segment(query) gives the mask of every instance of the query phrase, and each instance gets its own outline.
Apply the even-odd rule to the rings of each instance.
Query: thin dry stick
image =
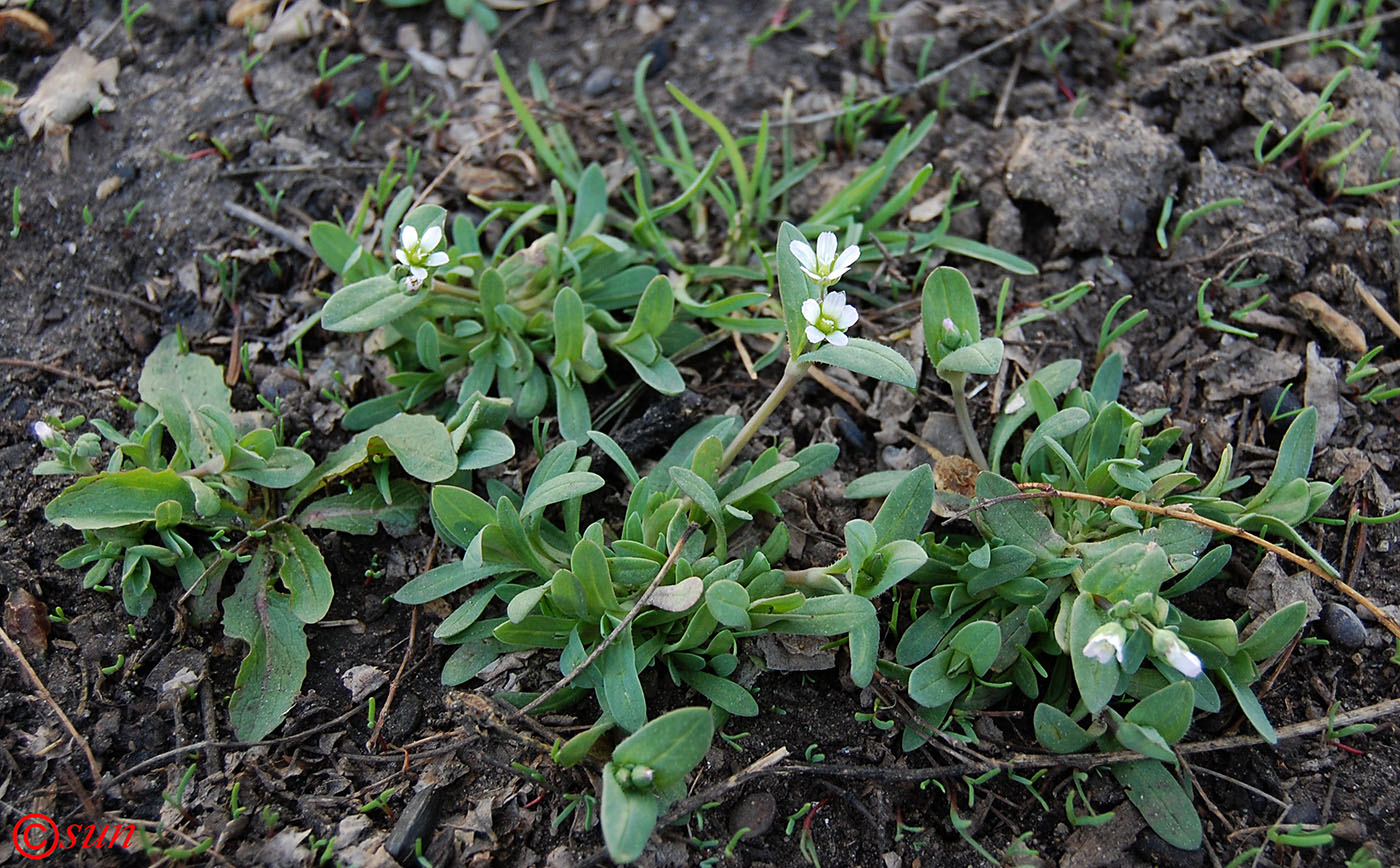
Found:
[[[28,368],[45,372],[62,377],[74,379],[84,382],[96,388],[105,388],[113,385],[112,381],[98,379],[49,364],[25,359],[13,358],[0,358],[0,365]]]
[[[399,667],[392,681],[382,709],[377,715],[375,725],[370,737],[367,742],[367,749],[374,750],[381,746],[380,735],[397,692],[402,677],[412,655],[415,643],[419,606],[412,606],[410,632],[408,643]]]
[[[1387,630],[1400,639],[1400,625],[1377,605],[1338,577],[1333,576],[1312,561],[1254,534],[1229,524],[1199,515],[1187,505],[1160,506],[1135,502],[1119,497],[1107,497],[1078,492],[1058,490],[1044,483],[1024,483],[1022,492],[986,499],[952,517],[961,518],[973,511],[1006,501],[1054,497],[1091,502],[1108,507],[1124,506],[1137,511],[1189,521],[1257,545],[1323,578],[1339,590],[1369,610]]]
[[[297,233],[282,226],[245,207],[231,201],[225,201],[224,208],[227,213],[235,218],[249,223],[278,238],[309,259],[316,259],[315,252],[306,239]]]
[[[1381,322],[1388,329],[1397,337],[1400,337],[1400,322],[1395,319],[1360,280],[1353,273],[1351,281],[1354,291]]]
[[[538,707],[569,684],[600,657],[603,653],[632,622],[636,619],[664,578],[679,558],[682,550],[692,535],[700,529],[698,524],[691,522],[672,549],[669,555],[650,584],[638,598],[631,609],[601,643],[590,653],[586,659],[552,686],[529,703],[520,709],[522,714],[526,714]]]
[[[0,627],[0,639],[34,685],[39,695],[57,715],[66,730],[83,751],[89,766],[93,786],[100,791],[102,784],[101,770],[88,742],[79,732],[49,691],[21,650],[4,629]]]
[[[756,381],[758,376],[753,366],[753,362],[751,356],[738,331],[733,331],[731,335],[737,351],[739,355],[750,381]]]

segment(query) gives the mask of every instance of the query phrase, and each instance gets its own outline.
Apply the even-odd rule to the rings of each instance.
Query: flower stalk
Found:
[[[960,372],[950,372],[942,376],[950,386],[954,410],[959,428],[971,458],[981,470],[989,470],[988,463],[973,426],[967,404],[965,389],[967,374]]]
[[[789,393],[808,373],[812,363],[799,363],[789,359],[783,375],[770,394],[756,410],[724,451],[718,469],[720,473],[728,469],[743,449]]]

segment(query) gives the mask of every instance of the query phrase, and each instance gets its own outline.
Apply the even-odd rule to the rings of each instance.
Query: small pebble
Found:
[[[1337,603],[1328,603],[1323,607],[1321,632],[1329,641],[1347,650],[1354,650],[1362,647],[1365,643],[1367,633],[1364,625],[1354,611],[1348,607]]]
[[[413,693],[402,693],[394,704],[381,732],[381,736],[388,744],[401,744],[416,731],[422,718],[422,701]]]
[[[415,843],[420,840],[430,841],[432,832],[436,829],[441,799],[436,785],[431,784],[416,793],[403,810],[384,844],[384,851],[402,866],[417,864],[413,859]]]
[[[595,97],[600,96],[613,88],[617,82],[617,76],[615,71],[612,67],[605,65],[597,68],[585,80],[583,87],[585,94]]]
[[[740,801],[730,813],[729,822],[731,834],[745,828],[750,829],[742,837],[747,840],[759,837],[766,833],[772,825],[776,815],[776,799],[771,793],[763,791],[750,794]]]

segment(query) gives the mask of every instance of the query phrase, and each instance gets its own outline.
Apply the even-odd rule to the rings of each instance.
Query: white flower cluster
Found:
[[[849,340],[845,332],[860,318],[856,308],[846,303],[846,293],[825,291],[840,280],[859,257],[859,247],[850,244],[838,257],[836,235],[830,232],[824,232],[819,235],[815,250],[805,240],[793,240],[790,245],[790,252],[797,260],[804,274],[820,286],[825,292],[821,300],[808,299],[803,302],[802,313],[807,324],[805,328],[806,337],[815,345],[825,340],[835,346],[845,346]]]

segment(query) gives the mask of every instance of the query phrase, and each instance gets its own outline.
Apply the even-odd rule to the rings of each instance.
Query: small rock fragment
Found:
[[[637,6],[634,22],[638,31],[645,35],[649,36],[659,31],[665,23],[661,16],[648,4],[644,3]]]
[[[612,89],[617,83],[617,73],[612,67],[605,65],[597,68],[586,79],[583,86],[584,93],[589,96],[597,97]]]
[[[1351,608],[1337,603],[1328,603],[1323,607],[1321,623],[1323,636],[1331,642],[1347,650],[1359,649],[1365,644],[1367,632],[1365,626]]]
[[[25,133],[33,140],[42,131],[59,129],[88,112],[113,111],[117,105],[107,95],[117,93],[116,80],[120,65],[116,57],[100,61],[81,48],[70,45],[43,77],[35,91],[20,108],[18,116]]]
[[[743,836],[744,841],[759,837],[769,831],[775,818],[777,809],[775,796],[766,791],[758,791],[747,796],[739,802],[731,812],[729,818],[729,827],[732,835],[742,829],[747,829]]]

